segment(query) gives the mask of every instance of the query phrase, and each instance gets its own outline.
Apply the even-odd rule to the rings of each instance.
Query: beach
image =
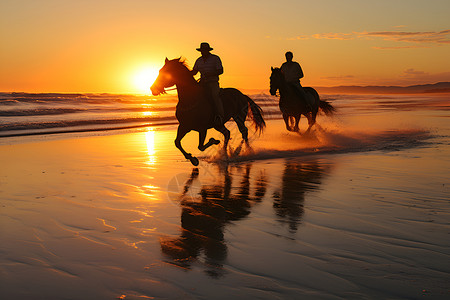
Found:
[[[241,145],[240,136],[234,124],[228,123],[232,136],[228,158],[215,146],[202,153],[197,148],[198,134],[189,133],[182,145],[200,159],[199,167],[192,166],[173,145],[176,129],[169,109],[164,109],[159,123],[145,126],[138,125],[116,130],[63,130],[47,135],[38,126],[26,128],[26,134],[0,138],[0,292],[3,299],[449,299],[450,293],[450,94],[424,95],[331,95],[326,97],[338,110],[334,117],[319,116],[311,134],[288,133],[279,117],[268,116],[266,130],[261,136],[251,133],[250,148]],[[210,131],[208,137],[221,138],[219,134]],[[133,114],[145,114],[146,110],[134,109]],[[7,134],[19,127],[11,123]],[[306,127],[304,117],[301,122],[302,133]],[[84,125],[77,120],[69,126]],[[131,121],[143,121],[127,115]],[[107,124],[123,124],[116,120]]]

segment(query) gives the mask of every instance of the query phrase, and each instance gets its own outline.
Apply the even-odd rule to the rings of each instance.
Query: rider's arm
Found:
[[[219,69],[218,69],[214,71],[205,72],[201,73],[201,77],[202,76],[206,78],[211,77],[218,76],[222,74],[223,74],[223,68]]]
[[[212,75],[216,76],[220,76],[219,75],[223,74],[224,70],[223,72],[223,67],[220,57],[216,56],[216,72]]]
[[[221,66],[216,69],[217,70],[202,73],[202,76],[208,77],[213,76],[218,76],[222,74],[223,74],[224,70],[223,72],[223,67]]]
[[[194,76],[199,72],[198,67],[198,63],[199,59],[197,59],[195,63],[191,72],[191,75]]]
[[[223,74],[223,67],[218,69],[217,69],[215,73],[213,75],[219,76],[219,75]]]
[[[299,78],[300,79],[304,77],[304,75],[302,69],[300,65],[300,64],[297,63],[298,67],[298,72],[297,70]]]

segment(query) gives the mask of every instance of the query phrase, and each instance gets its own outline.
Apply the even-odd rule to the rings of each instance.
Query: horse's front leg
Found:
[[[299,115],[295,117],[295,124],[293,130],[293,131],[298,132],[299,132],[299,124],[301,116],[301,114],[299,114]]]
[[[180,125],[177,130],[177,135],[175,141],[175,146],[181,151],[185,158],[190,160],[191,163],[195,166],[197,166],[199,163],[198,159],[185,151],[182,146],[181,143],[182,138],[189,132],[191,131],[185,128]]]
[[[283,117],[286,127],[286,128],[288,131],[292,131],[291,127],[290,126],[290,117],[285,113],[283,113]]]
[[[220,143],[220,141],[213,138],[209,138],[211,139],[207,142],[209,143],[204,144],[207,132],[206,130],[202,131],[199,131],[199,141],[198,148],[200,151],[204,151],[205,150],[209,147],[213,145],[216,145]]]

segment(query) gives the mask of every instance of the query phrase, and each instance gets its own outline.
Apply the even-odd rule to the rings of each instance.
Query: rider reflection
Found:
[[[255,177],[251,172],[253,164],[249,163],[244,165],[233,166],[225,165],[217,165],[219,178],[215,184],[199,184],[199,170],[195,167],[186,182],[179,198],[179,203],[181,207],[181,231],[179,236],[162,238],[160,242],[162,252],[171,258],[173,263],[188,270],[192,263],[198,259],[207,266],[205,271],[209,276],[216,277],[223,275],[223,264],[228,254],[228,248],[224,233],[227,225],[248,217],[254,205],[262,201],[267,192],[268,182],[265,174],[261,173]],[[273,207],[280,222],[288,225],[290,232],[295,233],[300,225],[304,212],[305,194],[317,190],[324,176],[329,171],[329,165],[315,161],[301,162],[294,160],[286,160],[280,188],[273,193]]]

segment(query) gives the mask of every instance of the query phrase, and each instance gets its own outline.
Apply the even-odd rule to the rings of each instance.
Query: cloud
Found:
[[[410,46],[398,46],[384,47],[376,46],[372,47],[373,49],[384,50],[392,50],[403,49],[420,48],[431,48],[431,46],[419,45],[412,45]]]
[[[355,34],[353,33],[323,33],[321,34],[315,34],[311,35],[312,38],[317,39],[328,39],[347,40],[353,39],[355,38]]]
[[[368,32],[363,32],[359,33],[360,36],[365,37],[379,37],[385,40],[395,41],[400,42],[428,43],[450,44],[450,30],[445,30],[441,31],[416,32],[394,31],[390,31]]]
[[[286,39],[288,40],[305,40],[310,39],[310,36],[304,35],[300,35],[295,37],[289,38]]]
[[[341,80],[352,79],[356,77],[352,75],[342,75],[340,76],[335,76],[321,77],[321,79],[330,80]]]
[[[427,75],[429,74],[423,71],[418,71],[412,68],[410,68],[404,71],[404,75],[409,76],[420,76]]]
[[[382,31],[366,32],[368,31],[345,33],[320,33],[309,35],[301,35],[287,39],[290,40],[325,39],[340,40],[365,39],[375,39],[380,38],[387,41],[410,43],[415,43],[416,45],[381,47],[372,47],[375,49],[379,49],[383,50],[390,49],[397,49],[418,48],[435,46],[440,45],[450,44],[450,29],[446,30],[438,31],[418,31],[414,32],[402,31]],[[404,27],[401,25],[397,27]]]

